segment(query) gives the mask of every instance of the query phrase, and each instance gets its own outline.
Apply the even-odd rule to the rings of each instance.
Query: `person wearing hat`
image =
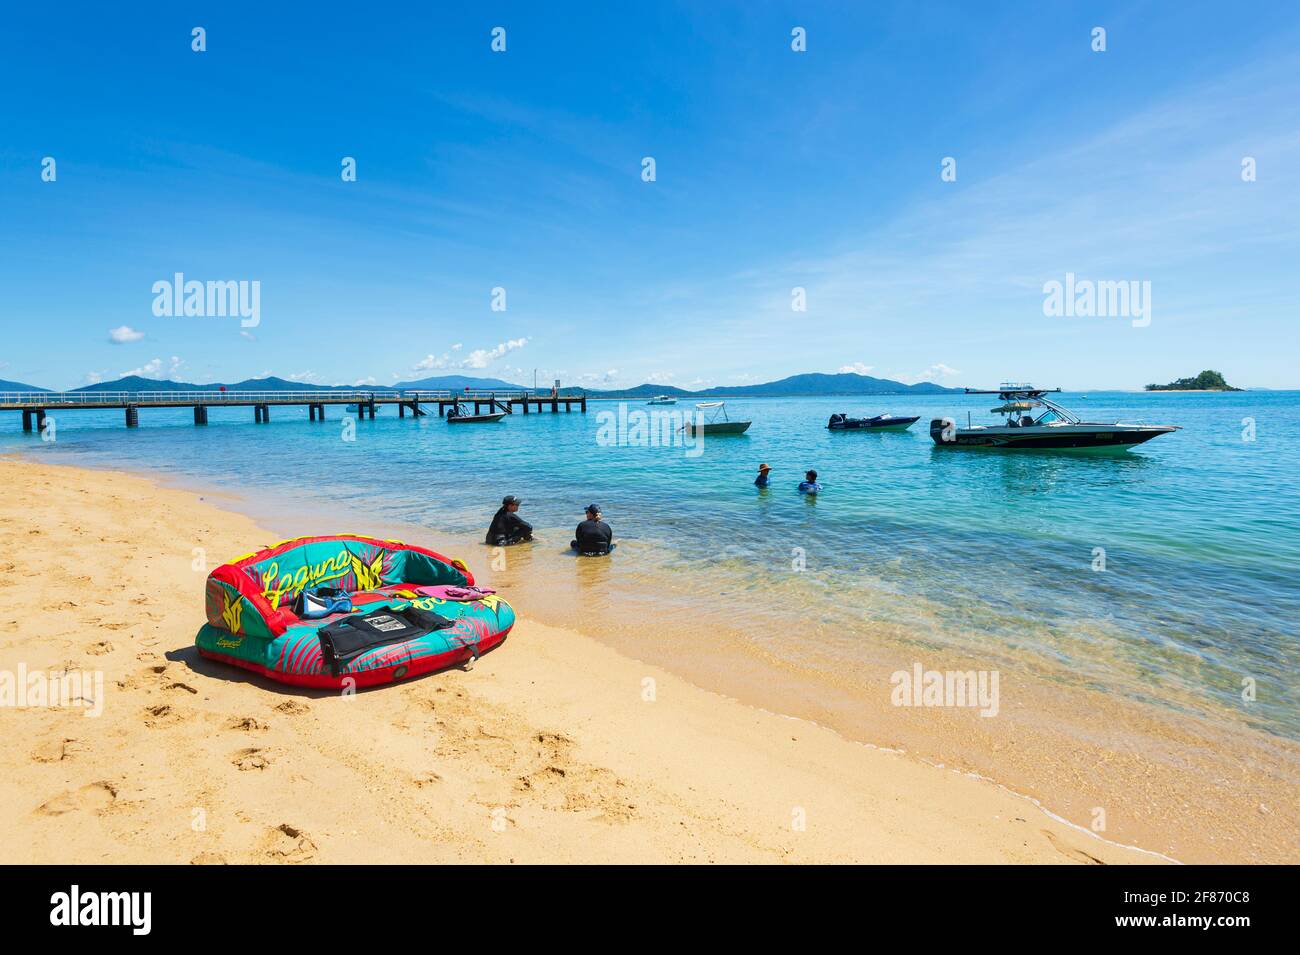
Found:
[[[501,506],[492,519],[486,538],[486,543],[491,546],[508,546],[532,540],[532,526],[517,514],[522,501],[516,495],[507,495],[503,498]]]
[[[607,554],[613,546],[612,539],[612,527],[601,519],[601,510],[599,504],[591,503],[585,509],[585,519],[576,527],[575,538],[569,546],[584,555],[598,555]]]
[[[758,466],[758,474],[754,482],[755,486],[761,488],[767,488],[769,485],[769,472],[772,470],[768,464],[763,463]]]

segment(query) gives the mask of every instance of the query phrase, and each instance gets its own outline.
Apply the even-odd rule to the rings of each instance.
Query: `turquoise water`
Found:
[[[735,400],[726,404],[731,416],[755,421],[746,436],[706,440],[698,457],[679,447],[607,446],[597,439],[614,403],[592,402],[590,413],[514,415],[498,425],[450,427],[437,417],[398,420],[392,408],[356,425],[356,441],[345,441],[338,408],[324,425],[308,423],[306,409],[272,409],[271,425],[253,425],[251,409],[211,410],[209,427],[194,428],[189,410],[143,410],[139,430],[123,429],[121,411],[56,411],[57,442],[20,433],[17,413],[0,419],[0,448],[73,464],[143,469],[336,514],[338,530],[363,531],[370,520],[479,536],[503,492],[522,495],[527,518],[562,543],[590,500],[601,502],[617,536],[637,542],[613,556],[697,584],[703,601],[728,603],[735,618],[751,612],[806,621],[808,638],[849,657],[864,649],[874,623],[902,624],[938,644],[1032,666],[1057,678],[1205,715],[1228,711],[1269,732],[1300,739],[1300,692],[1295,674],[1300,593],[1300,393],[1144,394],[1094,392],[1060,399],[1084,418],[1178,424],[1185,429],[1118,457],[935,449],[926,431],[931,416],[990,421],[991,397]],[[824,422],[835,411],[922,415],[909,434],[829,433]],[[816,467],[826,490],[813,499],[793,490],[806,467]],[[760,493],[750,482],[762,461],[774,466],[771,489]],[[1247,706],[1239,697],[1243,678],[1256,680],[1258,699]],[[1243,440],[1244,419],[1254,419],[1254,440]]]

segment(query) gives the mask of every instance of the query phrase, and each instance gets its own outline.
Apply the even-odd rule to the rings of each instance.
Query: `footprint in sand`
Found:
[[[115,648],[114,644],[109,641],[101,641],[85,647],[85,652],[89,655],[96,656],[105,655],[113,652]]]
[[[169,704],[158,704],[146,708],[144,712],[144,723],[147,728],[163,728],[175,725],[188,719],[188,714]]]
[[[227,722],[226,728],[230,730],[249,732],[258,731],[264,731],[269,729],[269,725],[265,722],[254,717],[248,716],[246,717],[237,717],[233,718]]]
[[[263,770],[271,765],[271,759],[268,752],[264,749],[253,747],[240,750],[233,754],[231,762],[241,771]]]
[[[435,785],[443,781],[443,777],[436,772],[432,771],[427,771],[413,776],[413,783],[419,788],[424,788]]]
[[[175,682],[167,685],[165,689],[169,691],[184,691],[196,695],[199,691],[187,684],[179,682]]]
[[[193,857],[190,861],[190,865],[227,865],[228,863],[225,857],[218,853],[205,851]]]
[[[607,821],[626,821],[635,815],[636,806],[631,800],[631,793],[624,781],[610,770],[585,764],[575,759],[572,752],[577,744],[563,733],[540,731],[532,736],[532,770],[517,777],[514,791],[518,797],[542,803],[543,808],[593,814]]]
[[[298,863],[310,861],[319,852],[316,844],[306,833],[288,824],[282,824],[268,832],[262,841],[261,854],[270,860],[288,863]]]
[[[310,712],[310,707],[304,703],[296,700],[288,700],[275,706],[274,709],[279,712],[288,715],[303,715]]]
[[[117,798],[117,788],[107,781],[99,781],[84,786],[79,789],[62,793],[38,807],[35,813],[48,816],[57,816],[77,811],[83,811],[97,814],[109,808]]]
[[[1052,847],[1065,856],[1075,862],[1087,865],[1106,865],[1104,861],[1080,849],[1068,845],[1055,834],[1049,830],[1039,830],[1048,840]]]
[[[73,759],[78,753],[85,752],[87,747],[74,738],[59,738],[41,743],[33,752],[32,757],[34,761],[47,763],[64,761]]]

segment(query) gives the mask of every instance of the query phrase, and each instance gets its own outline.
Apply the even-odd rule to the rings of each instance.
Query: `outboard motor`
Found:
[[[938,418],[931,420],[929,428],[930,435],[937,445],[950,444],[955,443],[957,425],[953,418]]]

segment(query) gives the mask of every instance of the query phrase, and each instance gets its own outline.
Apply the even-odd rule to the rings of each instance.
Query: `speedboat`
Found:
[[[1040,389],[1026,384],[1004,383],[996,390],[964,389],[967,395],[997,395],[1003,404],[990,411],[1004,416],[1003,423],[992,425],[970,425],[961,429],[951,418],[933,419],[930,424],[930,435],[938,447],[1025,450],[1050,450],[1105,454],[1122,452],[1164,434],[1181,429],[1177,426],[1114,422],[1086,422],[1046,396],[1062,389]]]
[[[736,435],[744,433],[752,424],[750,420],[733,421],[728,418],[723,401],[697,403],[696,408],[701,410],[700,421],[688,421],[681,429],[692,435]]]
[[[664,395],[657,395],[647,402],[647,405],[673,405],[677,403],[677,398],[672,396]]]
[[[461,405],[457,404],[447,411],[446,422],[450,424],[485,423],[498,422],[508,413],[504,411],[496,411],[485,414],[467,414]]]
[[[906,430],[919,419],[919,416],[896,416],[886,413],[870,418],[853,418],[841,413],[832,415],[826,427],[831,430],[860,430],[901,432]]]

